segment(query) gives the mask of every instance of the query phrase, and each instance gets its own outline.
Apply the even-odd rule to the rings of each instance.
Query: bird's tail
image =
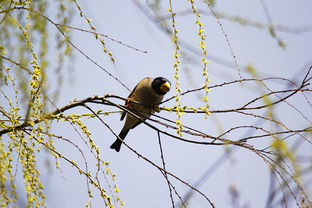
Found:
[[[122,130],[119,135],[120,139],[118,138],[116,139],[114,143],[110,146],[111,149],[115,149],[118,153],[119,152],[122,144],[122,140],[124,140],[124,139],[128,133],[129,132],[129,128],[128,130]]]

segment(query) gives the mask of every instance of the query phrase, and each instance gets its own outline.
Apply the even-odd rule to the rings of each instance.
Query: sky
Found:
[[[104,38],[108,48],[116,59],[116,64],[111,63],[107,55],[103,53],[101,45],[92,35],[78,31],[73,32],[73,41],[82,51],[115,76],[131,90],[138,81],[148,76],[153,77],[164,76],[174,83],[173,55],[174,47],[170,37],[159,29],[136,5],[133,1],[90,1],[78,1],[86,16],[91,19],[99,32],[148,53],[143,53]],[[208,56],[218,57],[234,64],[233,53],[239,66],[254,65],[262,78],[275,76],[292,79],[301,69],[311,62],[312,31],[299,34],[276,31],[278,37],[288,45],[285,49],[279,47],[276,39],[272,38],[268,31],[250,26],[245,26],[209,15],[202,15],[207,42]],[[167,182],[159,171],[124,146],[119,153],[108,148],[115,138],[98,119],[85,120],[97,145],[101,148],[101,157],[110,163],[111,170],[117,175],[116,181],[119,185],[121,198],[129,208],[142,207],[159,208],[172,207],[170,200]],[[231,198],[229,193],[230,187],[236,187],[240,195],[240,204],[252,207],[264,207],[269,187],[269,168],[257,155],[247,149],[235,148],[230,158],[224,161],[199,188],[218,207],[230,207]],[[67,63],[70,67],[62,72],[65,82],[61,89],[60,99],[56,104],[60,107],[75,99],[81,99],[95,95],[113,94],[128,97],[129,91],[109,76],[105,72],[76,51],[74,59]],[[161,137],[167,170],[174,174],[188,183],[193,184],[228,151],[232,150],[232,146],[204,146],[181,142],[164,135]],[[75,168],[61,160],[62,170],[44,170],[43,175],[48,195],[48,206],[53,207],[82,207],[88,199],[85,178],[77,173]],[[312,2],[307,0],[298,2],[286,0],[264,1],[273,24],[294,27],[311,25],[312,13],[311,15]],[[212,135],[218,135],[221,129],[226,130],[234,126],[255,124],[259,119],[232,114],[211,115],[206,120],[204,115],[185,115],[183,117],[183,123]],[[255,85],[231,85],[211,91],[209,95],[211,109],[226,109],[240,106],[251,98],[259,96],[259,91]],[[217,0],[214,11],[265,23],[269,22],[260,0],[239,0],[231,1]],[[143,124],[130,131],[126,139],[127,144],[157,164],[161,165],[159,146],[156,132]],[[202,86],[200,56],[186,50],[186,52],[200,64],[181,64],[181,85],[182,91]],[[178,36],[200,52],[194,14],[176,16],[177,28],[181,31]],[[208,66],[211,85],[239,79],[237,68],[221,65],[214,59]],[[302,128],[308,123],[298,112],[285,104],[281,104],[276,110],[280,119],[291,128]],[[87,152],[86,147],[70,125],[56,123],[52,130],[69,138]],[[82,164],[82,158],[79,152],[69,144],[56,141],[56,146],[65,154]],[[312,109],[301,95],[289,100],[291,104],[299,108],[309,119],[312,115]],[[123,126],[118,114],[102,117],[117,134]],[[183,106],[198,106],[202,105],[197,93],[182,97]],[[204,198],[196,194],[190,203],[190,207],[209,207]],[[190,1],[173,1],[173,9],[178,12],[190,8]],[[88,29],[87,23],[76,14],[71,22],[71,26]],[[188,187],[172,179],[173,184],[182,197],[189,191]],[[249,130],[242,130],[230,134],[229,139],[235,139],[247,134]],[[264,147],[270,144],[271,139],[266,139],[252,143],[257,147]],[[168,15],[169,1],[162,1],[162,14]],[[175,120],[177,114],[161,111],[159,115]],[[97,195],[92,201],[93,207],[100,207],[103,202]],[[91,105],[95,109],[100,109],[104,111],[117,110],[107,106]],[[199,8],[210,14],[210,10],[200,1],[195,1]],[[269,83],[270,87],[282,90],[286,87],[278,83]],[[311,144],[300,148],[303,153],[312,152]],[[93,169],[96,162],[89,157],[89,167]],[[50,16],[54,16],[56,11],[51,2]],[[174,88],[166,95],[167,99],[175,94]],[[72,113],[86,112],[83,108],[72,110]],[[47,156],[41,161],[45,163],[54,159]],[[171,107],[175,105],[173,100],[164,105]],[[243,77],[249,77],[242,68],[241,72]],[[142,6],[151,1],[138,1]],[[57,87],[55,83],[51,82],[51,87]],[[179,202],[176,196],[174,202]]]

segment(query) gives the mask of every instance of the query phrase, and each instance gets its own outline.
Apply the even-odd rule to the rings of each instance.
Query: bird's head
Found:
[[[163,77],[158,77],[153,80],[151,85],[153,89],[154,89],[157,94],[161,95],[165,95],[170,89],[171,85],[170,81]]]

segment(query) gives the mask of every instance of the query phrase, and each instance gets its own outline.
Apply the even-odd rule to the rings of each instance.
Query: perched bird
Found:
[[[170,90],[171,84],[167,79],[162,77],[158,77],[154,79],[149,77],[146,77],[138,83],[128,97],[127,101],[125,103],[129,110],[140,117],[143,120],[140,120],[128,113],[124,112],[123,113],[120,120],[123,120],[126,115],[126,119],[124,125],[119,135],[120,139],[118,138],[116,140],[109,148],[114,149],[119,153],[121,147],[122,141],[119,139],[124,140],[130,129],[134,128],[145,120],[150,117],[153,112],[154,108],[158,106],[162,100],[164,95]]]

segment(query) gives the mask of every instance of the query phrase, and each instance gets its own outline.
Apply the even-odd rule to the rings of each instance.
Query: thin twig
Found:
[[[175,208],[175,207],[174,203],[175,204],[173,199],[172,192],[169,179],[167,174],[166,171],[165,158],[164,160],[163,150],[161,142],[160,133],[158,130],[157,133],[159,145],[161,156],[162,164],[164,171],[165,169],[164,176],[165,177],[168,185],[170,198],[171,199],[172,207]]]

